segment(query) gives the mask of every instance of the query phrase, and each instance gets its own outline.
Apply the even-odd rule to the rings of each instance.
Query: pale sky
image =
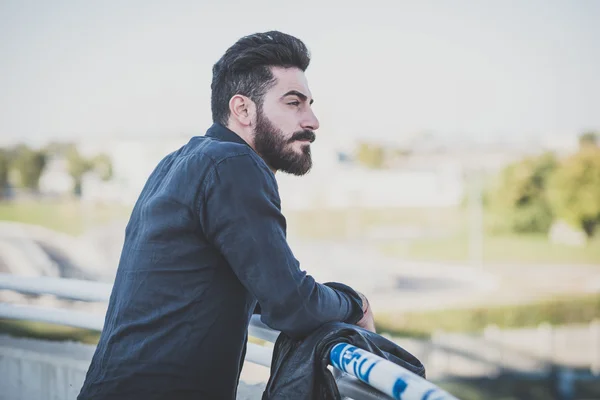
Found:
[[[426,130],[459,139],[466,136],[487,139],[549,135],[574,135],[588,129],[600,128],[600,0],[400,1],[241,1],[152,1],[144,0],[64,1],[0,0],[0,136],[40,141],[53,138],[202,134],[210,124],[210,84],[212,64],[241,36],[258,31],[281,30],[302,38],[310,49],[314,58],[307,72],[321,126],[320,132],[340,141],[347,137],[395,138]]]

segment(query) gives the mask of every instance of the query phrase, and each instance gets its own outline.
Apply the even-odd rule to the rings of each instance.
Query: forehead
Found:
[[[272,70],[273,74],[276,79],[276,84],[269,91],[275,95],[280,96],[292,90],[305,94],[308,98],[312,98],[312,94],[309,89],[308,82],[304,72],[297,68],[289,68],[273,67]]]

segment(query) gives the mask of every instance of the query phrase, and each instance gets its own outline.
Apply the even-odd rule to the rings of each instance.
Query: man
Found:
[[[294,338],[302,338],[326,322],[343,321],[374,330],[373,319],[365,297],[341,284],[321,285],[301,269],[286,241],[286,223],[281,210],[275,174],[278,170],[297,175],[306,174],[312,166],[310,146],[320,125],[311,108],[312,98],[304,73],[310,60],[307,48],[296,38],[277,31],[246,36],[232,46],[214,66],[211,105],[214,123],[205,136],[192,138],[185,146],[164,158],[150,176],[132,212],[102,334],[78,399],[234,399],[245,353],[249,320],[254,311],[260,312],[262,322]]]

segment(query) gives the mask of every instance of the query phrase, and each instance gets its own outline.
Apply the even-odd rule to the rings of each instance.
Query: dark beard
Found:
[[[312,160],[309,144],[302,147],[302,154],[296,153],[289,145],[295,141],[300,140],[304,140],[315,141],[315,136],[314,132],[307,130],[295,132],[290,139],[286,139],[282,131],[274,127],[267,117],[263,114],[262,110],[258,110],[256,125],[254,131],[254,146],[256,151],[265,161],[270,168],[299,176],[303,175],[309,172],[312,166]]]

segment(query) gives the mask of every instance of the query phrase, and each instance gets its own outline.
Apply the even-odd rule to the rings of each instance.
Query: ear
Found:
[[[239,125],[246,126],[251,126],[254,120],[256,113],[256,106],[254,102],[249,98],[242,95],[236,94],[229,100],[230,117],[236,120]]]

